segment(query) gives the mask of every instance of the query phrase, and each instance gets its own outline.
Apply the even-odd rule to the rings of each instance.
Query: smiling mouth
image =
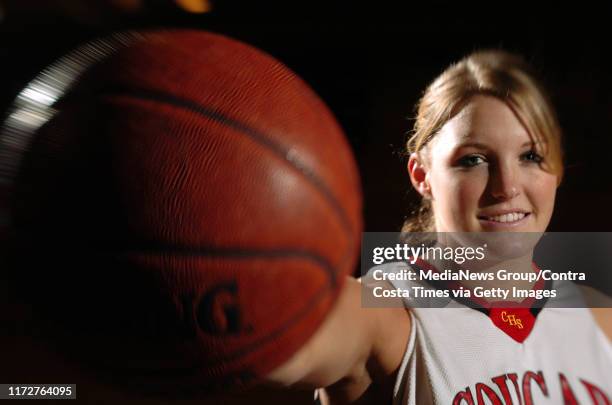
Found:
[[[514,213],[509,213],[501,215],[493,216],[479,216],[478,219],[498,223],[515,223],[520,221],[530,215],[530,213],[518,212],[512,212]]]

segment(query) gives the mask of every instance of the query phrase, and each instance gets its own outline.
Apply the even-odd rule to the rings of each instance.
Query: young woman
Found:
[[[293,358],[270,375],[270,381],[287,385],[301,385],[326,388],[320,391],[324,403],[352,403],[443,404],[612,404],[612,316],[608,309],[558,308],[551,301],[542,308],[502,309],[517,307],[511,298],[472,302],[449,300],[445,308],[416,308],[404,301],[406,308],[361,308],[362,288],[371,288],[371,277],[364,277],[364,287],[357,280],[350,279],[336,307],[316,335]],[[473,53],[447,69],[426,90],[419,104],[414,132],[408,143],[408,171],[413,185],[423,198],[419,213],[405,223],[404,231],[467,232],[545,232],[553,212],[556,190],[563,176],[561,133],[553,108],[528,65],[519,57],[499,50]],[[505,259],[504,264],[527,273],[532,272],[533,248]],[[520,286],[525,289],[542,288],[533,282],[524,280]],[[587,291],[587,299],[607,299],[593,291]],[[435,269],[436,263],[421,262],[413,265]],[[405,287],[410,283],[395,282],[390,288]],[[466,288],[482,287],[482,282],[471,282]],[[494,259],[485,262],[490,266],[498,265]]]

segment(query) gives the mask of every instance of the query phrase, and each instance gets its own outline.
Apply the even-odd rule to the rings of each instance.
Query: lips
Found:
[[[483,218],[491,221],[504,223],[509,222],[515,222],[525,217],[525,213],[515,212],[514,213],[510,213],[496,216],[488,217]]]
[[[485,221],[494,223],[507,224],[517,223],[521,221],[531,214],[522,210],[514,210],[498,213],[493,213],[490,215],[482,215],[478,216],[479,219]]]

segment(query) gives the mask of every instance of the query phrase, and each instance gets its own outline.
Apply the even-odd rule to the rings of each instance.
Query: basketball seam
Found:
[[[201,106],[192,101],[180,98],[170,94],[156,91],[128,89],[117,92],[107,92],[103,95],[110,96],[129,96],[134,98],[156,102],[166,103],[175,107],[185,109],[198,114],[234,129],[246,135],[251,139],[276,155],[284,161],[291,167],[307,179],[323,196],[331,206],[338,216],[345,231],[351,236],[353,235],[353,229],[350,221],[346,213],[327,185],[310,169],[286,148],[275,142],[260,131],[236,119],[231,118],[220,112]]]
[[[310,301],[306,303],[296,315],[287,322],[280,325],[278,329],[247,346],[231,354],[221,362],[203,363],[198,364],[191,367],[185,367],[170,369],[166,368],[159,370],[133,368],[130,370],[123,370],[124,373],[135,372],[144,372],[148,375],[181,375],[192,374],[208,366],[215,365],[217,366],[239,360],[252,352],[252,349],[274,340],[277,337],[281,335],[296,324],[299,321],[308,314],[308,309],[319,304],[319,302],[327,296],[331,287],[331,292],[336,291],[336,283],[338,283],[333,272],[333,284],[322,289],[317,294],[313,295]],[[315,255],[312,255],[306,252],[299,252],[310,258],[319,258]],[[351,255],[347,254],[342,261],[344,266]]]
[[[293,327],[307,315],[312,307],[318,305],[330,292],[337,291],[327,286],[316,293],[311,298],[289,321],[284,323],[277,329],[271,333],[264,336],[247,346],[240,349],[219,361],[198,363],[191,366],[186,366],[182,367],[154,369],[148,366],[144,368],[136,367],[125,368],[118,371],[126,375],[137,373],[141,375],[154,376],[181,376],[192,375],[212,366],[220,366],[237,361],[254,352],[256,348],[268,343],[280,336]],[[325,319],[325,315],[319,320],[319,324]],[[312,331],[310,336],[316,332],[316,328]]]
[[[302,251],[290,249],[259,250],[253,249],[225,248],[214,248],[210,247],[192,248],[177,246],[152,246],[123,249],[116,255],[123,256],[138,254],[153,256],[157,256],[165,254],[187,257],[203,258],[207,257],[224,258],[247,259],[261,258],[266,259],[294,258],[307,260],[315,263],[319,267],[323,269],[327,274],[332,286],[336,286],[337,282],[336,273],[332,264],[327,261],[324,257],[307,251]]]

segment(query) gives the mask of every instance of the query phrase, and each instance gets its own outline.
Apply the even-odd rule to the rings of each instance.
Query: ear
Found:
[[[423,161],[416,153],[412,153],[410,156],[407,167],[413,187],[420,193],[423,198],[431,198],[431,190],[430,185],[428,179],[428,170]]]

